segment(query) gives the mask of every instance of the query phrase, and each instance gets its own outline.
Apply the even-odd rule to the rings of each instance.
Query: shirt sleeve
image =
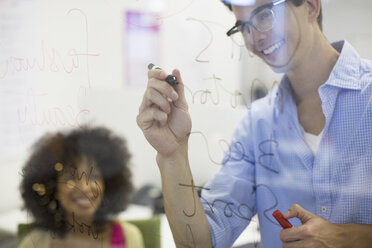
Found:
[[[250,113],[248,112],[247,116],[243,119],[234,133],[229,150],[225,154],[222,167],[210,182],[208,182],[202,191],[201,199],[210,227],[213,247],[219,248],[226,247],[231,247],[240,234],[246,227],[256,212],[255,201],[255,173],[252,136],[250,135],[252,130]]]

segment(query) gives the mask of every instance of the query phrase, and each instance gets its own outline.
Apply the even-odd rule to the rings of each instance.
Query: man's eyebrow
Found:
[[[254,9],[251,14],[248,20],[249,21],[246,21],[238,19],[237,20],[235,24],[235,26],[238,26],[248,22],[249,24],[251,21],[253,16],[255,15],[262,10],[266,8],[270,8],[274,6],[275,4],[275,2],[269,2],[271,3],[267,3],[260,6]]]
[[[271,3],[267,3],[260,6],[253,10],[249,19],[250,21],[252,17],[262,10],[266,8],[271,8],[278,3],[274,2],[269,2]]]

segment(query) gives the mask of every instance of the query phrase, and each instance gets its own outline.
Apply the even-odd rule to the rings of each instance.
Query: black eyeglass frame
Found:
[[[250,33],[249,25],[255,28],[257,31],[257,27],[253,24],[252,20],[255,16],[258,13],[262,10],[266,8],[272,9],[273,7],[286,2],[290,0],[279,0],[277,1],[271,2],[258,7],[252,11],[251,16],[248,21],[245,22],[238,20],[232,28],[227,31],[226,35],[229,36],[230,36],[236,33],[240,32],[239,27],[243,25],[248,25],[247,31]]]

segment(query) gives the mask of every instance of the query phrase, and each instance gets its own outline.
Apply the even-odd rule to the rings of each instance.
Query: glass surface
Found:
[[[148,82],[148,64],[153,63],[171,74],[175,67],[181,71],[185,94],[193,124],[189,139],[189,158],[196,192],[216,175],[227,159],[249,160],[245,153],[249,151],[239,143],[232,142],[232,136],[241,121],[252,108],[279,85],[284,69],[292,60],[301,61],[301,57],[292,57],[293,51],[308,52],[304,47],[297,47],[297,37],[308,37],[303,28],[306,24],[291,1],[279,1],[275,7],[271,1],[257,0],[267,4],[252,15],[253,8],[246,8],[229,38],[225,31],[236,22],[236,16],[217,0],[194,1],[190,0],[104,0],[49,1],[39,0],[2,0],[0,4],[0,191],[0,247],[13,247],[32,230],[29,225],[50,214],[48,236],[56,246],[67,247],[71,245],[98,247],[122,241],[116,222],[133,224],[138,227],[145,243],[164,248],[176,247],[163,207],[161,178],[154,148],[150,145],[137,125],[136,120]],[[323,0],[323,34],[329,42],[346,39],[363,58],[372,59],[371,1]],[[119,143],[111,147],[101,140],[77,138],[64,146],[61,137],[57,138],[29,169],[36,178],[28,182],[28,191],[22,191],[21,186],[27,176],[26,163],[32,159],[36,147],[58,133],[65,135],[75,130],[89,135],[88,127],[104,127],[114,136],[125,140],[129,159],[124,164],[131,174],[132,190],[122,193],[120,185],[110,188],[107,182],[114,183],[113,177],[123,174],[123,170],[117,169],[111,161],[116,148],[123,148]],[[267,165],[281,159],[277,149],[288,152],[302,146],[310,157],[320,144],[334,152],[332,141],[307,135],[302,145],[276,140],[279,132],[262,141],[256,141],[254,148],[258,155],[255,168],[268,167],[268,175],[278,170]],[[366,151],[356,160],[349,150],[356,147],[352,142],[341,145],[346,151],[334,160],[347,168],[369,168],[371,157],[368,145],[360,147]],[[234,243],[233,247],[260,243],[261,236],[256,214],[249,225]],[[351,171],[347,180],[352,186],[348,189],[360,189],[358,196],[370,196],[370,189],[359,184],[366,175],[355,175]],[[244,217],[250,212],[242,202],[233,206],[228,204],[221,206],[226,218],[232,218],[230,208],[236,207],[235,212]],[[289,136],[302,135],[302,129],[293,129],[292,119],[279,119],[278,123],[286,126]],[[351,124],[340,137],[352,136],[363,129]],[[317,210],[324,215],[335,209],[323,203]],[[260,37],[264,39],[254,52],[249,42]],[[262,122],[260,128],[254,131],[253,136],[263,133],[266,123]],[[187,213],[193,212],[193,201],[183,209]],[[33,204],[25,204],[25,195],[34,197]],[[66,240],[55,231],[65,227]],[[288,181],[270,180],[286,187]],[[357,97],[348,104],[362,101],[364,97]],[[289,180],[297,177],[289,173],[283,175]],[[81,152],[83,148],[89,146],[92,150],[88,153]],[[369,141],[368,132],[359,141]],[[103,206],[108,206],[115,211],[107,213]],[[349,207],[354,211],[367,204]],[[34,240],[32,247],[39,247],[39,240]],[[148,224],[154,232],[145,231]],[[280,209],[284,213],[289,204]],[[261,115],[269,112],[264,107]],[[65,148],[72,149],[67,156]],[[341,113],[354,113],[353,109]],[[191,182],[178,182],[190,186]],[[343,97],[344,92],[339,92],[338,97]],[[287,26],[287,20],[291,20],[291,26]],[[41,212],[31,211],[38,208]]]

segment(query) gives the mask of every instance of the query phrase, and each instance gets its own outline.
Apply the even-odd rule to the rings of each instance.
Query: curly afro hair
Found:
[[[129,165],[130,155],[125,140],[111,133],[108,129],[101,127],[93,128],[86,126],[80,129],[75,129],[66,133],[60,132],[45,135],[33,145],[32,153],[25,165],[22,171],[23,178],[20,187],[25,209],[31,213],[34,218],[34,226],[47,230],[61,237],[67,233],[69,224],[64,220],[65,214],[63,208],[55,197],[58,183],[57,178],[62,169],[64,170],[68,167],[73,168],[77,160],[85,157],[94,162],[96,166],[100,171],[102,175],[104,183],[104,190],[103,199],[99,207],[95,212],[94,225],[95,229],[98,233],[103,231],[103,225],[111,220],[112,216],[126,209],[129,202],[133,187]]]

